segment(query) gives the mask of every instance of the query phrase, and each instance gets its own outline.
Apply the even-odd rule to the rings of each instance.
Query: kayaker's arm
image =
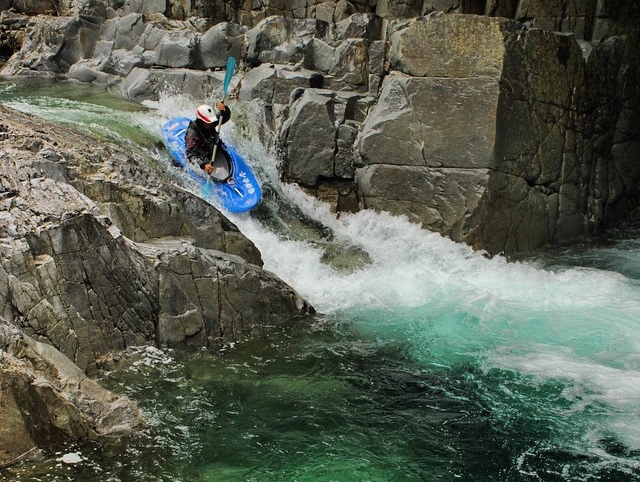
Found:
[[[221,125],[225,124],[226,122],[230,120],[231,114],[230,108],[227,106],[222,102],[218,102],[216,106],[218,109],[220,113],[220,118],[215,121],[214,120],[214,124],[217,128],[221,118]]]

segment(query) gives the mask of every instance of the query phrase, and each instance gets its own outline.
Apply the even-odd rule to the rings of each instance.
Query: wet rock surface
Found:
[[[134,404],[99,387],[86,376],[96,372],[98,359],[131,346],[142,345],[166,346],[187,345],[202,346],[229,339],[310,314],[314,309],[275,275],[262,269],[259,251],[214,207],[177,187],[135,155],[107,143],[95,141],[63,127],[52,128],[44,121],[0,106],[0,296],[0,353],[2,361],[0,412],[3,420],[11,420],[4,432],[2,461],[9,461],[36,445],[86,438],[134,428],[141,421]],[[8,444],[11,436],[21,443]]]

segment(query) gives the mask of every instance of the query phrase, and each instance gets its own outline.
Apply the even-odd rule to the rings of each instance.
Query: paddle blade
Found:
[[[229,85],[235,71],[236,61],[234,57],[229,57],[227,64],[225,77],[223,87],[223,94],[226,96]]]

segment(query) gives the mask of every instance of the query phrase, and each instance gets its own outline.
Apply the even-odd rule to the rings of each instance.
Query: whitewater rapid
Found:
[[[502,256],[490,256],[426,230],[402,217],[368,210],[337,215],[326,204],[279,180],[277,158],[254,139],[242,139],[232,121],[223,128],[222,137],[231,141],[250,162],[260,182],[276,192],[280,201],[296,207],[307,217],[327,227],[333,235],[328,243],[366,254],[366,261],[352,269],[343,269],[325,261],[326,244],[278,232],[252,213],[228,216],[261,252],[265,268],[275,273],[308,300],[322,316],[347,324],[361,336],[397,340],[409,345],[412,359],[426,370],[445,371],[464,363],[478,368],[482,374],[472,377],[496,419],[508,426],[517,417],[547,420],[554,439],[553,447],[541,445],[522,452],[519,463],[524,474],[529,460],[552,447],[598,459],[598,464],[617,464],[632,473],[640,470],[637,454],[640,449],[640,281],[628,273],[640,273],[640,249],[620,244],[598,255],[615,257],[615,262],[595,267],[525,261],[510,261]],[[115,111],[77,101],[20,99],[9,103],[17,109],[50,118],[68,117],[70,122],[110,132],[112,138],[122,139],[127,126],[136,125],[145,138],[141,145],[151,146],[159,140],[161,122],[176,116],[190,116],[194,103],[186,97],[168,96],[139,110]],[[602,440],[611,440],[622,445],[621,456],[604,450]],[[150,146],[148,154],[159,155]]]

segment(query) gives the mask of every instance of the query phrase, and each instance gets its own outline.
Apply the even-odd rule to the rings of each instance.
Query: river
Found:
[[[0,480],[87,481],[253,481],[257,482],[472,481],[640,481],[640,235],[628,232],[578,246],[541,252],[518,260],[486,256],[389,214],[368,211],[336,217],[327,206],[277,179],[277,159],[254,140],[243,139],[229,123],[222,132],[249,161],[268,194],[263,206],[250,214],[228,216],[261,250],[266,267],[292,286],[319,311],[310,324],[284,324],[267,335],[215,348],[186,351],[141,347],[130,349],[122,369],[103,374],[100,383],[137,401],[151,423],[139,433],[125,437],[57,447],[41,462],[20,464],[0,473]],[[176,115],[191,115],[195,106],[187,99],[172,95],[142,107],[113,97],[103,89],[75,84],[7,80],[0,83],[0,103],[144,150],[151,157],[169,159],[157,146],[162,121]],[[330,240],[311,226],[324,226],[332,235]],[[74,453],[78,463],[66,464],[61,458]],[[334,257],[336,247],[347,259],[343,264]]]

